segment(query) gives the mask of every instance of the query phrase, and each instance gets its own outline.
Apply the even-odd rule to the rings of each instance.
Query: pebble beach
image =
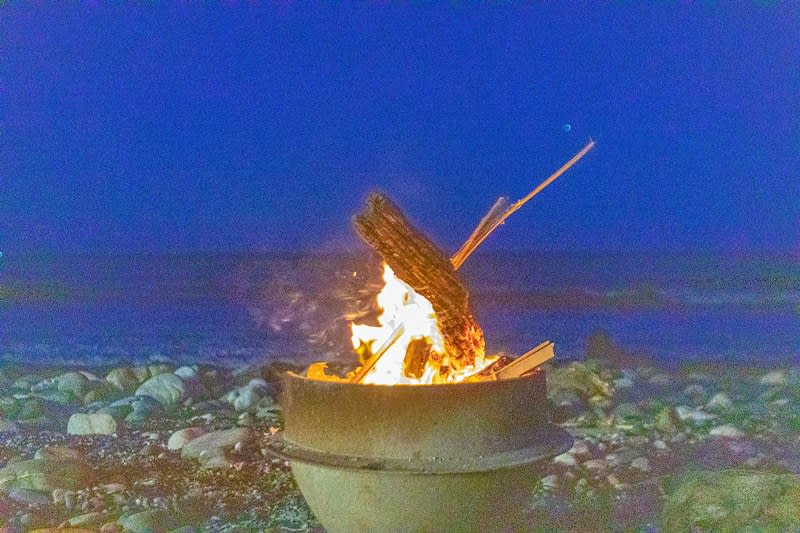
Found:
[[[287,369],[302,371],[311,362],[324,360],[340,370],[350,370],[356,361],[349,347],[349,320],[370,314],[381,268],[361,256],[154,256],[19,258],[3,269],[0,314],[0,533],[49,530],[133,532],[323,531],[298,489],[288,465],[266,452],[271,436],[282,429],[279,375]],[[530,409],[549,409],[551,419],[574,436],[573,449],[541,464],[541,478],[521,513],[521,531],[663,531],[796,530],[800,524],[796,502],[800,494],[800,373],[797,366],[797,265],[789,258],[689,258],[564,256],[537,255],[481,257],[465,267],[478,317],[494,353],[520,354],[548,338],[556,344],[556,358],[547,366],[549,405],[531,404]]]
[[[171,366],[167,364],[106,368],[23,367],[6,364],[0,373],[0,532],[10,533],[51,530],[121,532],[322,531],[294,483],[289,466],[266,451],[266,443],[281,427],[278,377],[288,365],[276,364],[228,369],[201,365]],[[719,367],[694,364],[671,368],[617,356],[611,342],[600,342],[584,361],[558,362],[548,367],[550,417],[576,438],[571,450],[542,464],[542,477],[523,514],[524,531],[709,531],[732,530],[784,531],[800,525],[800,453],[800,372],[795,367]]]

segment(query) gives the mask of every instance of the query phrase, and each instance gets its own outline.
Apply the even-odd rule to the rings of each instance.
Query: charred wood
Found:
[[[443,337],[449,365],[457,369],[473,364],[476,356],[484,354],[484,335],[469,307],[469,293],[460,280],[449,258],[442,252],[420,231],[414,228],[397,206],[386,195],[375,193],[368,198],[366,209],[354,218],[354,226],[360,237],[380,255],[398,277],[431,302],[437,317]]]

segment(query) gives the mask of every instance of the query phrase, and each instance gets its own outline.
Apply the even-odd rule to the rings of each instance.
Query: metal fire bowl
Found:
[[[312,511],[328,531],[495,531],[518,527],[516,522],[531,500],[533,487],[540,478],[540,463],[569,449],[573,440],[567,432],[548,422],[545,375],[541,371],[531,375],[507,380],[441,385],[411,386],[366,385],[312,380],[290,373],[285,376],[281,398],[286,429],[274,436],[268,447],[274,454],[289,461],[296,480]]]

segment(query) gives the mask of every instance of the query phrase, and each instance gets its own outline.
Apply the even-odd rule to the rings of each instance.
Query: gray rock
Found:
[[[254,440],[255,434],[251,429],[244,427],[225,430],[216,431],[204,434],[186,443],[181,450],[181,456],[184,458],[198,458],[202,453],[211,454],[218,454],[218,450],[227,451],[231,449],[239,443],[246,444]]]
[[[83,396],[82,402],[84,406],[90,406],[91,404],[100,402],[105,403],[120,398],[124,393],[111,384],[104,381],[98,381],[96,382],[89,382],[92,384],[92,388]]]
[[[708,413],[699,409],[694,409],[687,406],[679,405],[681,406],[676,406],[675,411],[679,419],[683,421],[689,421],[695,423],[704,423],[716,418],[716,415]]]
[[[641,418],[644,414],[644,412],[637,404],[625,402],[618,405],[614,408],[613,413],[615,420],[621,421]]]
[[[552,402],[551,417],[554,423],[562,423],[579,415],[586,407],[585,403],[575,391],[565,390],[560,390],[549,394],[549,400]]]
[[[76,527],[85,528],[81,531],[86,531],[89,527],[97,529],[109,519],[108,513],[95,511],[75,516],[66,521],[70,527]]]
[[[232,462],[225,457],[225,455],[218,451],[213,452],[215,453],[203,453],[197,458],[203,468],[208,469],[226,469],[232,467]]]
[[[709,435],[719,437],[733,438],[736,439],[745,437],[745,432],[738,428],[730,424],[724,424],[713,427],[709,431]]]
[[[585,440],[576,439],[574,442],[572,448],[568,451],[577,456],[586,456],[590,454],[590,450],[588,445]]]
[[[664,441],[660,439],[657,439],[652,442],[654,448],[658,450],[665,451],[669,450],[668,446]]]
[[[126,396],[110,403],[109,407],[127,406],[132,408],[133,404],[142,400],[148,397],[130,396]]]
[[[712,397],[707,403],[705,407],[711,411],[724,411],[729,409],[733,406],[733,402],[727,394],[723,392],[719,392]]]
[[[782,370],[775,370],[764,374],[759,380],[760,385],[775,386],[781,386],[789,384],[789,380],[786,372]]]
[[[101,407],[95,410],[96,413],[101,413],[106,414],[110,416],[116,420],[122,420],[132,412],[132,408],[130,404],[125,405],[109,405]]]
[[[18,378],[12,383],[11,388],[17,391],[30,391],[33,386],[43,381],[43,377],[33,374],[28,374]]]
[[[146,416],[150,416],[157,413],[163,412],[164,406],[157,400],[150,396],[138,396],[129,404],[134,413]]]
[[[132,394],[136,389],[145,379],[149,378],[149,372],[144,368],[135,369],[126,367],[114,368],[109,372],[105,379],[109,383],[125,394]]]
[[[174,366],[164,363],[159,364],[155,364],[149,365],[147,367],[150,377],[154,377],[161,374],[172,373],[174,369]]]
[[[57,377],[55,380],[58,391],[72,395],[74,398],[78,399],[82,398],[88,391],[90,387],[90,379],[84,374],[77,372],[68,372]]]
[[[125,418],[126,422],[134,426],[143,424],[150,418],[163,412],[164,408],[160,402],[149,396],[135,397],[134,401],[130,402],[130,406],[132,410]]]
[[[131,533],[149,533],[166,531],[178,528],[187,524],[179,517],[175,513],[160,509],[154,509],[143,511],[119,518],[117,523]]]
[[[650,470],[649,460],[645,457],[637,457],[631,461],[631,467],[640,470],[644,472],[649,472]]]
[[[6,495],[9,500],[26,505],[37,507],[46,507],[52,504],[51,498],[43,492],[35,490],[20,488],[13,488],[8,491]]]
[[[640,366],[635,369],[636,372],[641,378],[646,380],[659,373],[659,371],[657,368],[650,366]]]
[[[691,531],[699,529],[705,531],[796,531],[800,520],[800,477],[792,474],[778,474],[733,469],[711,472],[693,472],[686,475],[676,483],[668,495],[662,513],[661,520],[664,531]]]
[[[91,466],[85,461],[73,459],[32,459],[8,463],[4,468],[0,469],[0,492],[6,492],[14,488],[19,488],[50,492],[57,488],[70,489],[82,489],[92,485],[94,476]]]
[[[176,375],[171,373],[163,373],[155,376],[143,383],[136,391],[135,396],[149,396],[155,399],[165,407],[172,407],[184,400],[187,396],[187,389],[183,379]]]
[[[80,402],[80,398],[76,398],[70,393],[59,391],[54,388],[49,388],[36,393],[36,396],[47,401],[48,401],[62,405],[67,406]]]
[[[651,385],[658,386],[668,386],[674,384],[674,378],[668,374],[662,373],[658,373],[653,375],[647,379],[647,383]]]
[[[189,442],[208,432],[204,427],[189,427],[175,431],[168,439],[167,448],[170,450],[180,450]]]
[[[715,377],[707,373],[694,371],[688,374],[687,379],[689,381],[712,384],[716,381]]]
[[[588,399],[595,396],[599,396],[610,398],[613,394],[613,390],[611,384],[603,380],[599,375],[588,368],[587,366],[577,362],[573,362],[565,367],[553,369],[548,377],[548,383],[549,397],[553,397],[564,391],[571,391],[577,394],[584,399]]]
[[[695,383],[691,384],[684,388],[683,392],[684,396],[693,400],[704,398],[708,396],[708,392],[704,386],[700,384]]]
[[[201,375],[197,366],[183,366],[175,370],[174,374],[180,377],[184,381],[187,391],[188,396],[195,400],[204,399],[211,395],[203,382]]]
[[[60,429],[62,432],[68,418],[74,411],[74,407],[45,399],[41,398],[28,398],[20,401],[19,408],[17,414],[16,421],[22,423],[27,426],[45,429]]]
[[[102,413],[93,413],[89,414],[77,413],[71,416],[67,425],[67,433],[73,435],[91,435],[96,434],[111,435],[117,432],[117,423],[111,415]]]
[[[72,460],[82,460],[83,458],[79,451],[69,447],[63,446],[47,446],[36,450],[34,457],[36,459],[46,459],[59,460],[63,459]]]
[[[231,391],[225,396],[225,400],[233,405],[234,409],[238,412],[249,410],[253,408],[264,398],[270,397],[271,389],[264,379],[251,379],[247,385],[235,389]]]
[[[565,466],[575,466],[577,463],[575,456],[568,452],[557,456],[553,459],[553,463],[558,464]]]
[[[597,471],[604,471],[608,469],[609,465],[605,459],[601,459],[591,459],[583,462],[581,465],[590,470]]]
[[[581,405],[583,402],[577,392],[569,390],[558,390],[560,391],[555,391],[549,394],[549,397],[554,406],[574,406]]]
[[[175,374],[187,381],[195,380],[202,381],[198,365],[186,365],[178,368],[173,372]]]
[[[635,385],[634,381],[628,377],[623,376],[623,377],[618,378],[613,381],[614,387],[616,389],[626,389],[633,388]]]

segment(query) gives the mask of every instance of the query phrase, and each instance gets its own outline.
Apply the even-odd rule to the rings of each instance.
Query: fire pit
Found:
[[[449,258],[409,222],[397,206],[383,194],[371,194],[364,212],[354,219],[355,230],[384,260],[384,287],[376,297],[380,313],[373,324],[351,324],[353,345],[361,366],[344,377],[327,374],[325,362],[310,366],[305,377],[289,373],[284,379],[281,401],[285,418],[284,431],[274,436],[269,449],[289,461],[299,487],[317,518],[329,531],[490,531],[514,528],[539,478],[539,463],[567,450],[573,442],[569,434],[548,422],[545,374],[538,366],[553,356],[553,343],[545,342],[510,363],[503,357],[486,355],[484,334],[469,306],[469,294],[456,271],[477,246],[508,217],[592,148],[592,142],[526,197],[510,205],[501,197],[459,251]]]
[[[328,531],[424,531],[501,530],[512,526],[531,499],[531,490],[539,478],[539,463],[567,450],[573,441],[567,432],[548,423],[545,376],[541,370],[519,378],[469,383],[420,386],[366,385],[314,380],[291,374],[285,376],[282,398],[286,427],[269,446],[273,452],[289,461],[299,486],[313,512]]]

